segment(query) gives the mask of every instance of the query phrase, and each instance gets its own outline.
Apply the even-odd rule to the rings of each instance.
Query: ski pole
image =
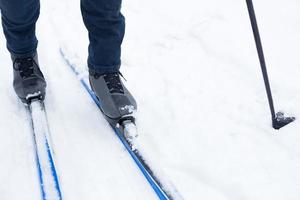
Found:
[[[253,5],[252,0],[246,0],[247,5],[250,19],[254,37],[256,45],[258,55],[262,72],[266,91],[268,99],[271,115],[272,121],[272,125],[274,129],[279,129],[288,124],[294,121],[296,119],[293,117],[286,117],[285,118],[284,113],[281,112],[275,113],[275,110],[269,80],[265,61],[262,44],[261,41],[258,27],[254,9]]]

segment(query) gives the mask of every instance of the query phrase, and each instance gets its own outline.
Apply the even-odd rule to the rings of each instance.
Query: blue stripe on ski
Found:
[[[120,133],[116,128],[111,125],[111,126],[114,130],[116,134],[126,148],[129,153],[142,172],[149,183],[157,195],[158,195],[159,199],[163,200],[167,200],[169,199],[167,195],[162,189],[156,182],[146,169],[145,169],[143,165],[137,157],[136,155],[131,149],[124,137],[122,137]]]
[[[42,200],[48,200],[45,185],[44,175],[45,173],[43,170],[43,168],[40,157],[39,158],[38,148],[35,130],[34,129],[34,121],[31,115],[31,120],[33,131],[34,143],[35,149],[34,147],[35,152],[36,162],[38,172],[39,180],[40,187]],[[48,163],[46,164],[49,164],[52,177],[54,181],[54,186],[56,191],[58,195],[58,199],[61,200],[62,200],[62,196],[61,192],[58,178],[51,150],[48,140],[46,136],[46,133],[43,133],[45,141],[44,146],[45,144],[46,150]],[[31,114],[31,110],[30,108],[30,112]]]
[[[44,187],[42,171],[41,166],[39,159],[38,153],[36,148],[38,147],[35,146],[36,162],[37,167],[38,171],[40,186],[42,198],[44,200],[46,199],[46,195]],[[35,144],[36,146],[36,143]]]
[[[52,154],[50,148],[47,138],[46,138],[45,142],[46,144],[48,157],[50,164],[51,168],[51,172],[54,179],[56,191],[57,191],[59,198],[61,200],[62,198],[60,187],[57,174],[54,163]]]
[[[136,155],[132,150],[125,139],[117,129],[111,125],[111,126],[115,133],[121,141],[130,155],[137,165],[151,186],[159,198],[161,200],[169,200],[168,196],[154,179],[145,168],[144,166]],[[90,88],[88,84],[82,79],[80,79],[80,82],[86,90],[93,100],[100,109],[101,103],[97,98],[94,93]],[[66,63],[71,69],[76,76],[77,76],[81,74],[77,71],[75,66],[67,59],[66,58],[64,52],[60,48],[60,52],[63,58]]]
[[[60,200],[61,199],[62,199],[61,191],[60,188],[57,174],[54,163],[51,152],[49,144],[47,140],[47,138],[45,144],[47,148],[47,152],[48,158],[51,168],[51,172],[54,179],[55,184],[55,188],[58,194]],[[44,186],[43,173],[38,154],[36,147],[35,146],[36,162],[37,168],[38,170],[40,186],[42,198],[44,200],[46,200],[46,194]],[[36,143],[35,144],[36,146]]]

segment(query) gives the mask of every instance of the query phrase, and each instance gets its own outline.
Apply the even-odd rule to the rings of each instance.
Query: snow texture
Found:
[[[122,49],[122,72],[127,80],[126,84],[138,101],[137,123],[139,134],[139,143],[153,164],[159,167],[178,189],[185,199],[228,200],[300,200],[300,124],[299,119],[278,131],[272,129],[268,105],[245,1],[163,0],[132,0],[123,2],[123,12],[127,20],[127,30]],[[73,58],[77,65],[82,66],[81,72],[86,73],[86,65],[88,37],[80,16],[80,0],[46,0],[41,2],[41,14],[37,27],[37,35],[40,42],[38,47],[40,64],[48,83],[45,104],[47,111],[55,159],[64,199],[80,200],[109,199],[157,199],[152,190],[106,122],[97,108],[66,66],[59,53],[59,47],[66,49]],[[275,1],[254,1],[266,59],[276,109],[300,119],[300,63],[299,59],[300,45],[300,4],[299,0]],[[12,87],[12,70],[10,57],[5,48],[5,39],[1,33],[0,58],[1,62],[0,107],[0,199],[6,200],[17,199],[40,199],[39,185],[29,121],[26,117],[26,110],[17,98]]]

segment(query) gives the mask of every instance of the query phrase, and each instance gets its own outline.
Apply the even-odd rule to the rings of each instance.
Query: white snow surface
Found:
[[[139,144],[147,154],[150,160],[177,188],[185,199],[226,200],[300,200],[300,124],[299,119],[278,131],[271,129],[268,105],[245,1],[227,0],[188,0],[184,1],[174,0],[132,0],[123,2],[123,12],[127,20],[127,29],[122,48],[122,72],[127,80],[126,84],[138,101],[137,123],[139,134]],[[37,33],[39,40],[39,56],[40,64],[48,83],[45,104],[47,111],[54,156],[64,199],[70,200],[119,199],[158,199],[118,139],[114,134],[95,105],[65,64],[58,51],[60,47],[66,48],[76,64],[82,67],[82,72],[86,72],[86,63],[88,39],[81,17],[79,0],[43,0],[41,4],[41,15],[37,25]],[[12,70],[10,56],[6,50],[4,37],[1,33],[0,59],[1,63],[0,83],[0,200],[25,199],[40,199],[37,170],[35,165],[32,136],[25,108],[17,99],[12,87]],[[300,119],[300,63],[299,57],[300,47],[300,2],[296,0],[254,1],[276,108]]]

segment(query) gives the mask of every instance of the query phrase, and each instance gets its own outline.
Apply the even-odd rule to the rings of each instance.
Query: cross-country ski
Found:
[[[58,174],[56,169],[53,155],[53,151],[51,147],[51,143],[48,126],[49,126],[46,115],[44,103],[39,100],[33,100],[30,104],[26,106],[31,120],[30,123],[31,123],[32,131],[34,142],[34,148],[36,159],[36,163],[39,180],[41,193],[41,200],[61,200],[62,198]]]
[[[141,151],[141,146],[138,144],[137,139],[138,135],[134,117],[132,116],[126,116],[125,118],[117,122],[112,120],[106,117],[107,121],[110,123],[111,127],[115,133],[121,141],[134,161],[140,169],[151,186],[157,195],[161,200],[183,200],[182,196],[172,184],[167,182],[163,183],[162,180],[168,180],[165,177],[161,180],[159,179],[151,167],[151,163],[149,163],[149,160],[145,160]],[[96,96],[92,90],[88,85],[88,82],[84,78],[78,71],[77,66],[70,62],[70,60],[63,50],[64,49],[60,49],[60,53],[66,64],[78,79],[86,91],[90,96],[97,106],[101,109],[101,103]],[[104,117],[106,115],[103,113]]]

